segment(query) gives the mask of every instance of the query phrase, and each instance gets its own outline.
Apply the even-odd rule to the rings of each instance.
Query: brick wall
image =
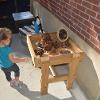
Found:
[[[79,36],[85,41],[100,54],[100,0],[35,0],[37,1],[43,6],[49,10],[53,14],[57,17],[69,28],[75,33]]]

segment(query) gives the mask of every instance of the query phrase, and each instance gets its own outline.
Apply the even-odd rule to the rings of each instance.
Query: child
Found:
[[[19,68],[16,63],[20,62],[24,62],[29,61],[29,58],[21,58],[17,57],[13,54],[13,50],[12,49],[9,45],[11,41],[11,35],[12,37],[11,32],[8,28],[0,28],[0,65],[1,69],[4,73],[6,77],[6,79],[10,82],[10,86],[13,86],[11,87],[15,86],[16,83],[17,85],[21,83],[21,81],[19,81],[19,79],[20,73]],[[11,71],[15,71],[14,72],[15,79],[12,79],[11,76]]]

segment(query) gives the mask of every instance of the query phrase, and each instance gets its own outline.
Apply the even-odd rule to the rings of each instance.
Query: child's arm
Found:
[[[31,60],[31,59],[27,57],[22,58],[18,57],[17,57],[12,53],[9,54],[9,58],[13,63],[26,62]]]

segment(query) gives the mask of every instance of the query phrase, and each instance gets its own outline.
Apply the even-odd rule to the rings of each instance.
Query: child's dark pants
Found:
[[[12,80],[11,76],[11,72],[14,71],[14,73],[15,77],[19,77],[20,74],[19,67],[15,64],[9,68],[2,68],[2,69],[5,74],[7,80],[10,81]]]

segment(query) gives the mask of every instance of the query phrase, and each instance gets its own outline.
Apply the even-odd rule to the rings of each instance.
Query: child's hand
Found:
[[[25,63],[26,62],[31,61],[31,58],[25,57],[27,58],[24,58]]]

